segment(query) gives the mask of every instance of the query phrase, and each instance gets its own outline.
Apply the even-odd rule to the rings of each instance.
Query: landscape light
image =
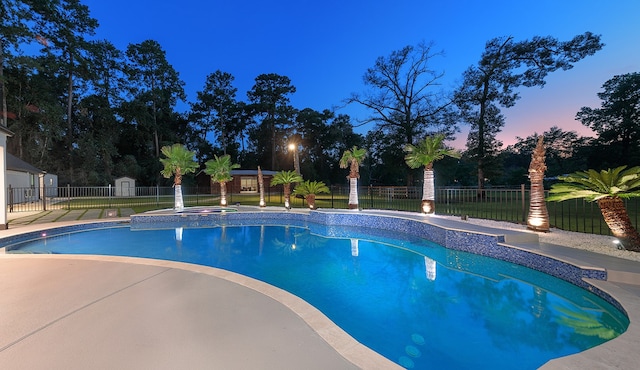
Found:
[[[432,213],[432,210],[430,202],[424,201],[422,203],[422,209],[423,213],[428,214]]]
[[[537,227],[542,226],[544,220],[542,218],[538,217],[532,217],[530,218],[529,219],[529,224],[532,226]]]
[[[621,241],[617,239],[614,239],[613,242],[616,246],[618,250],[626,250],[626,249]]]

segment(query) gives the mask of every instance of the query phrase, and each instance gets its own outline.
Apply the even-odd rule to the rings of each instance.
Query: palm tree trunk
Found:
[[[315,201],[316,195],[314,194],[309,194],[306,196],[306,200],[309,208],[311,209],[315,209]]]
[[[348,208],[351,209],[358,209],[358,188],[357,181],[358,179],[354,177],[350,177],[349,180],[350,185],[349,198]]]
[[[220,190],[221,196],[220,201],[220,205],[224,207],[225,206],[227,206],[226,193],[226,182],[220,182]]]
[[[435,195],[434,174],[433,170],[425,166],[423,173],[423,191],[421,207],[423,213],[430,214],[435,213]]]
[[[259,195],[259,205],[260,207],[264,207],[266,206],[264,194],[264,184],[263,175],[260,166],[258,166],[258,175]]]
[[[606,197],[598,200],[597,202],[603,216],[604,220],[609,227],[613,235],[619,239],[625,249],[633,251],[640,252],[640,235],[634,227],[626,210],[623,199],[616,197]]]
[[[549,223],[549,214],[546,205],[543,182],[544,172],[530,172],[531,189],[530,190],[530,201],[529,212],[527,222],[528,229],[536,231],[549,231],[550,226]]]
[[[283,183],[284,199],[285,207],[286,209],[290,209],[291,208],[290,201],[290,194],[291,192],[289,183],[285,183],[284,185]]]
[[[349,200],[348,209],[359,209],[358,202],[358,187],[357,182],[359,175],[358,166],[359,168],[359,164],[356,160],[351,160],[350,167],[349,181],[350,185]]]
[[[182,195],[181,186],[182,185],[176,185],[174,186],[175,206],[175,211],[179,212],[183,211],[184,207],[184,203]]]
[[[529,229],[536,231],[541,231],[545,232],[549,231],[549,217],[545,199],[543,179],[546,170],[545,157],[546,153],[544,145],[544,138],[541,134],[538,138],[536,147],[533,152],[531,161],[528,172],[531,185],[530,194],[529,214],[527,220],[527,225]]]
[[[181,188],[182,179],[182,175],[180,170],[178,167],[174,175],[174,185],[175,211],[179,212],[183,211],[184,207],[184,203]]]

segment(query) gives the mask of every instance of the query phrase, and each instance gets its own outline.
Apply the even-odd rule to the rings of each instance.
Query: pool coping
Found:
[[[379,368],[383,364],[392,368],[400,368],[395,364],[358,342],[339,328],[315,308],[296,296],[265,283],[224,270],[184,263],[122,257],[100,256],[75,256],[72,258],[107,260],[138,264],[159,264],[206,274],[233,282],[252,289],[268,296],[284,305],[297,314],[339,353],[349,361],[362,368]],[[630,324],[626,332],[614,339],[588,350],[572,355],[551,360],[541,368],[548,369],[567,369],[601,364],[603,368],[634,368],[640,358],[634,345],[640,340],[640,331],[636,324],[640,318],[640,300],[637,292],[631,290],[624,284],[618,284],[606,281],[606,274],[595,279],[588,276],[579,278],[585,284],[605,293],[620,303],[630,320]],[[445,230],[445,243],[459,242],[459,235],[480,235],[483,240],[493,239],[499,247],[541,255],[547,258],[554,258],[552,250],[538,251],[532,250],[537,241],[537,235],[515,231],[482,227],[454,221],[427,217],[421,215],[402,212],[378,211],[347,211],[333,210],[284,212],[280,209],[257,210],[249,207],[245,213],[269,212],[282,215],[286,218],[308,217],[315,214],[340,222],[347,216],[356,221],[363,216],[375,216],[396,220],[401,223],[410,220],[413,227],[416,222]],[[34,225],[3,232],[1,241],[31,233],[36,233],[55,228],[76,227],[89,228],[98,224],[120,225],[137,216],[149,216],[144,214],[107,221],[97,220],[92,222],[82,221]],[[597,261],[588,261],[583,263],[583,267],[606,272],[606,266],[599,266]],[[39,256],[17,255],[3,255],[12,258],[52,258]],[[562,263],[581,264],[580,260],[566,261],[567,257],[559,257]],[[173,212],[156,212],[154,216],[167,216]],[[477,238],[471,237],[471,244],[477,243]],[[70,256],[55,256],[54,258],[70,258]]]

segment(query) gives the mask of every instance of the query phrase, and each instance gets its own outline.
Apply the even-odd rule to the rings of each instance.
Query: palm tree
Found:
[[[262,172],[260,166],[258,166],[258,177],[259,197],[259,205],[260,207],[264,207],[266,206],[264,194],[264,181]]]
[[[613,169],[603,170],[599,172],[595,170],[579,171],[559,178],[563,183],[554,184],[546,201],[561,201],[582,198],[588,201],[596,201],[606,223],[615,237],[621,242],[623,247],[629,250],[640,252],[640,235],[633,225],[625,208],[624,199],[640,196],[640,166],[629,168],[623,166]]]
[[[349,167],[350,171],[348,177],[350,185],[349,201],[348,205],[349,209],[358,209],[358,203],[357,180],[359,177],[359,167],[366,156],[366,150],[358,148],[356,145],[350,150],[345,150],[340,160],[339,164],[340,168],[345,168]]]
[[[285,208],[289,209],[291,208],[290,203],[291,183],[298,183],[303,181],[302,177],[294,171],[278,171],[274,176],[271,181],[271,185],[283,185],[284,193],[284,202]]]
[[[298,195],[304,196],[308,205],[310,209],[315,209],[315,198],[317,194],[326,194],[330,192],[329,189],[324,182],[318,181],[308,181],[308,180],[301,183],[294,188],[293,194]]]
[[[226,183],[233,180],[231,173],[232,169],[240,168],[240,165],[232,163],[230,155],[224,155],[219,157],[215,154],[213,159],[206,162],[204,172],[211,176],[211,182],[220,184],[220,206],[227,206],[226,193]]]
[[[529,212],[527,220],[527,225],[529,229],[536,231],[541,231],[545,232],[549,231],[549,216],[545,200],[545,194],[543,181],[546,169],[545,158],[544,138],[541,134],[538,138],[537,145],[533,152],[529,170],[529,178],[531,183],[530,194],[530,201]]]
[[[163,146],[161,149],[162,154],[167,158],[161,158],[160,160],[164,167],[161,173],[166,179],[174,176],[175,207],[173,208],[177,211],[181,211],[184,209],[184,205],[181,188],[182,180],[182,176],[186,174],[195,172],[199,165],[194,161],[195,153],[190,151],[184,146],[180,144],[174,144],[171,146]]]
[[[406,144],[403,149],[406,153],[405,160],[408,166],[413,169],[424,166],[423,176],[424,180],[423,187],[423,192],[421,206],[422,212],[430,214],[435,212],[435,193],[433,164],[435,161],[440,160],[447,156],[455,158],[460,158],[461,154],[456,150],[444,147],[443,143],[445,136],[441,134],[432,136],[428,136],[422,141],[415,146],[411,144]]]

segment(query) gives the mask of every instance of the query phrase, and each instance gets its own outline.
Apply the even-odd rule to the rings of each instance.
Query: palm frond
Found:
[[[417,168],[423,166],[429,166],[434,162],[448,156],[455,158],[460,158],[461,154],[456,150],[444,147],[442,144],[446,136],[440,134],[432,136],[428,136],[416,145],[406,144],[403,149],[406,152],[405,159],[406,164],[411,168]]]
[[[293,192],[294,194],[299,195],[306,196],[310,194],[326,194],[330,192],[330,190],[323,181],[310,181],[308,180],[303,182],[296,186]]]
[[[190,151],[181,144],[174,144],[170,146],[162,146],[161,151],[165,158],[161,158],[160,161],[164,167],[161,173],[165,178],[169,178],[175,174],[179,174],[182,175],[194,172],[198,168],[198,164],[194,161],[195,153]]]
[[[301,176],[294,171],[278,171],[273,177],[271,181],[271,185],[281,185],[294,183],[298,182],[302,182],[303,180],[302,176]]]
[[[640,197],[640,190],[638,190],[636,191],[630,192],[618,193],[617,196],[624,199],[629,199],[637,197]]]
[[[362,148],[358,148],[357,146],[353,146],[351,150],[345,150],[339,162],[340,168],[348,168],[352,162],[356,162],[358,166],[360,165],[366,156],[366,150]]]
[[[610,169],[598,171],[591,169],[584,171],[579,171],[559,178],[563,183],[554,184],[550,191],[550,196],[546,199],[549,201],[560,201],[571,199],[583,198],[590,201],[598,200],[608,196],[615,197],[628,198],[640,196],[640,166],[636,166],[628,169],[624,165],[614,169]]]
[[[548,201],[563,201],[573,199],[578,199],[583,198],[589,201],[594,201],[598,197],[602,195],[602,193],[596,192],[591,190],[575,188],[568,188],[561,191],[550,191],[550,195],[545,199]]]
[[[230,155],[224,155],[219,157],[215,154],[213,159],[206,162],[204,172],[211,176],[211,181],[220,183],[221,182],[229,182],[233,180],[231,173],[232,169],[240,168],[240,165],[232,163]]]

